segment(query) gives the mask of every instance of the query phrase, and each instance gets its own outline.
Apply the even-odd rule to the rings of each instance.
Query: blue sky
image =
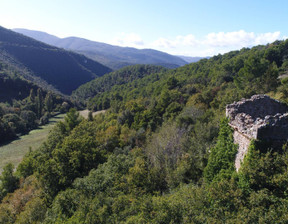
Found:
[[[260,44],[266,44],[278,40],[286,39],[288,35],[287,25],[288,17],[288,1],[283,0],[180,0],[53,0],[0,0],[0,26],[7,28],[23,28],[42,31],[61,37],[76,36],[92,40],[116,45],[143,48],[152,48],[174,54],[192,56],[209,56]]]

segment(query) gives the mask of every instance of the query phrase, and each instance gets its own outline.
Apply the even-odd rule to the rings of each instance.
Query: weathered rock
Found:
[[[234,142],[239,145],[238,152],[235,161],[235,165],[237,172],[240,167],[244,157],[248,150],[249,145],[252,139],[268,140],[272,141],[286,141],[288,138],[288,108],[286,104],[284,104],[265,95],[255,95],[248,99],[242,99],[241,101],[235,102],[226,106],[226,116],[230,119],[229,124],[234,130]]]

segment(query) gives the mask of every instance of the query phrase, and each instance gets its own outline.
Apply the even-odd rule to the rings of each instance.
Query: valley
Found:
[[[79,87],[80,85],[85,83],[112,71],[111,69],[101,64],[82,55],[46,44],[35,40],[31,38],[4,28],[0,26],[0,54],[1,62],[7,64],[15,70],[22,73],[22,76],[44,88],[49,89],[50,86],[59,91],[63,94],[70,95],[72,91]]]
[[[288,79],[286,75],[288,70],[288,40],[278,40],[271,43],[233,51],[200,60],[194,63],[179,65],[172,68],[155,63],[145,64],[131,64],[125,61],[129,66],[111,69],[83,55],[55,47],[3,28],[0,32],[0,81],[2,99],[0,105],[0,140],[4,142],[22,134],[20,138],[0,147],[0,223],[240,223],[288,223],[287,212],[288,149],[286,135],[279,136],[279,127],[284,134],[287,130]],[[267,100],[275,105],[275,111],[270,113],[263,102]],[[262,138],[251,137],[247,142],[247,133],[261,131]],[[70,38],[68,43],[81,45],[87,41]],[[241,147],[245,153],[235,167]],[[245,141],[245,148],[234,143],[236,138],[240,144]],[[61,113],[56,117],[49,119],[54,113]],[[224,113],[228,107],[229,113]],[[53,39],[60,42],[65,40]]]

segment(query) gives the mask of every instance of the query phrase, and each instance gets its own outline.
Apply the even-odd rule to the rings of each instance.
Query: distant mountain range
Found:
[[[149,49],[139,49],[127,47],[123,47],[115,46],[103,43],[92,41],[86,39],[75,37],[59,38],[44,32],[28,30],[26,29],[14,29],[14,31],[18,32],[42,42],[51,45],[80,53],[114,70],[121,68],[128,65],[141,64],[161,65],[167,68],[175,68],[184,65],[188,63],[187,59],[165,53],[160,51]],[[197,57],[195,61],[199,60]]]
[[[33,82],[41,86],[51,86],[64,94],[70,95],[72,91],[79,87],[80,85],[92,80],[105,74],[111,72],[111,69],[93,60],[82,55],[46,44],[10,30],[0,27],[0,61],[3,65],[7,64],[16,71],[20,72],[24,78]]]
[[[186,64],[194,58],[181,58],[177,56],[170,55],[166,53],[150,49],[140,50],[133,48],[129,48],[119,47],[75,37],[61,39],[43,32],[20,29],[16,29],[18,33],[0,26],[0,65],[8,68],[9,71],[14,71],[24,82],[17,81],[20,89],[24,89],[25,80],[32,83],[27,85],[25,94],[29,92],[29,88],[36,85],[45,89],[64,94],[69,95],[80,86],[113,70],[110,68],[117,69],[128,65],[141,64],[161,65],[169,68],[174,68]],[[16,82],[12,78],[9,86],[14,85]],[[11,91],[8,86],[3,93]],[[104,62],[107,66],[95,61],[96,60]],[[15,98],[18,92],[13,90]],[[9,79],[13,77],[12,72]],[[1,79],[5,79],[4,75]]]

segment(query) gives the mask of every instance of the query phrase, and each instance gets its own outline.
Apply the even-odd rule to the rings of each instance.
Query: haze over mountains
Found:
[[[140,64],[160,65],[169,68],[173,68],[181,66],[194,61],[200,60],[202,58],[185,57],[175,56],[162,52],[150,49],[141,50],[133,48],[114,46],[102,43],[92,41],[76,37],[61,38],[42,32],[23,29],[15,29],[15,32],[0,26],[0,60],[1,64],[9,67],[9,70],[13,70],[23,78],[45,89],[64,94],[69,95],[80,86],[94,79],[112,71],[129,65]]]
[[[185,56],[179,55],[178,57],[182,58],[184,60],[189,63],[193,63],[197,62],[202,59],[207,58],[208,59],[211,57],[195,57]]]
[[[14,29],[14,31],[18,32],[35,39],[51,45],[70,50],[83,54],[88,57],[99,62],[108,67],[114,70],[121,68],[128,65],[140,64],[144,64],[161,65],[168,68],[175,68],[187,64],[191,58],[188,61],[180,57],[171,55],[160,51],[149,49],[139,49],[128,47],[121,47],[93,41],[77,37],[59,38],[44,32],[28,30],[26,29]],[[202,58],[192,58],[193,62],[198,60]]]
[[[93,79],[111,71],[111,69],[101,64],[82,55],[46,44],[7,29],[0,27],[0,57],[1,63],[7,64],[12,67],[17,71],[21,71],[22,75],[25,75],[25,78],[41,85],[51,85],[63,93],[68,95],[79,86]]]
[[[166,53],[150,49],[141,50],[133,48],[114,46],[102,43],[95,42],[80,38],[74,37],[70,37],[62,39],[52,35],[43,32],[20,29],[15,32],[0,26],[0,60],[1,64],[9,67],[9,70],[13,70],[23,78],[45,89],[64,94],[69,95],[80,86],[94,79],[112,71],[111,67],[116,70],[128,65],[143,64],[160,65],[169,68],[175,68],[189,63],[177,56],[170,55]],[[23,34],[17,33],[22,32]]]

